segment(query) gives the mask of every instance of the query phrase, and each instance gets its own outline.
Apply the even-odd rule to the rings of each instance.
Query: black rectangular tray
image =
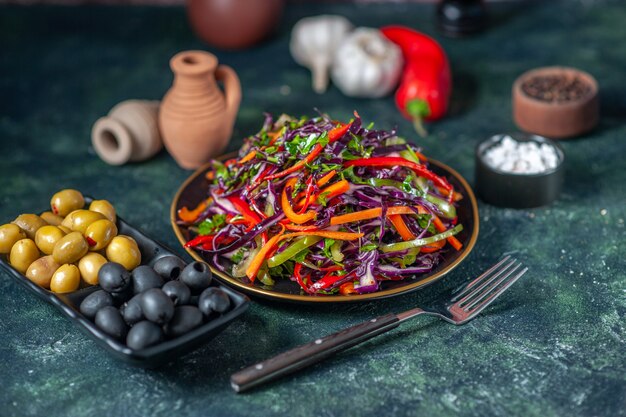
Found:
[[[206,343],[224,329],[248,308],[249,298],[225,286],[221,285],[214,278],[212,285],[220,288],[230,297],[232,308],[228,312],[181,336],[141,350],[134,350],[121,343],[102,331],[91,321],[79,311],[80,304],[84,298],[101,287],[97,286],[87,287],[68,294],[56,294],[41,287],[31,281],[9,264],[5,256],[0,256],[0,265],[20,284],[44,300],[52,304],[63,314],[80,328],[98,344],[114,356],[130,364],[146,368],[155,368],[179,357]],[[155,261],[164,256],[171,255],[178,256],[160,243],[150,238],[137,229],[118,217],[117,224],[119,234],[128,235],[136,240],[142,255],[142,264],[153,265]]]

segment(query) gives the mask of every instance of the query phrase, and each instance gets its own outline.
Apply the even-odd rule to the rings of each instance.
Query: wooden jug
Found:
[[[238,77],[233,69],[224,65],[219,65],[216,57],[208,52],[200,51],[185,51],[177,54],[170,60],[170,66],[174,74],[174,81],[172,86],[163,98],[159,114],[159,125],[164,144],[169,152],[181,167],[187,169],[195,169],[222,153],[228,145],[241,99],[241,89]],[[217,81],[223,81],[224,93],[218,86]]]

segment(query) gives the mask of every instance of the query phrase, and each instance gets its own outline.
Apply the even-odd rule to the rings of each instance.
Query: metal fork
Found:
[[[397,314],[388,314],[345,329],[288,351],[239,371],[231,376],[231,386],[237,392],[242,392],[260,384],[277,378],[318,362],[334,353],[344,350],[397,327],[404,321],[422,314],[435,316],[455,325],[464,324],[476,316],[524,274],[529,268],[520,269],[521,263],[507,255],[477,278],[455,290],[443,295],[428,308],[416,308]]]

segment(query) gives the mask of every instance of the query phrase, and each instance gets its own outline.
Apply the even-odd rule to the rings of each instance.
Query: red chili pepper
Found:
[[[436,185],[442,187],[448,191],[452,191],[452,187],[445,178],[439,176],[429,170],[423,165],[418,164],[401,157],[375,157],[371,158],[365,158],[353,160],[344,163],[344,167],[357,166],[371,166],[375,167],[380,166],[403,166],[411,169],[420,176],[432,181]]]
[[[452,82],[449,62],[444,50],[435,40],[421,33],[409,28],[401,26],[388,26],[382,28],[381,32],[391,41],[398,45],[402,50],[405,62],[405,66],[401,82],[395,96],[395,101],[398,108],[407,119],[411,120],[419,134],[425,137],[426,133],[422,125],[423,120],[431,121],[439,119],[446,114],[452,87]]]

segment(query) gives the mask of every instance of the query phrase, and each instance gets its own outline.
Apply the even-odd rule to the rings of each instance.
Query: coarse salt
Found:
[[[532,141],[519,142],[507,135],[502,138],[498,143],[487,150],[484,155],[484,160],[490,167],[507,172],[525,174],[535,174],[544,172],[556,168],[559,159],[555,147],[549,144]]]

